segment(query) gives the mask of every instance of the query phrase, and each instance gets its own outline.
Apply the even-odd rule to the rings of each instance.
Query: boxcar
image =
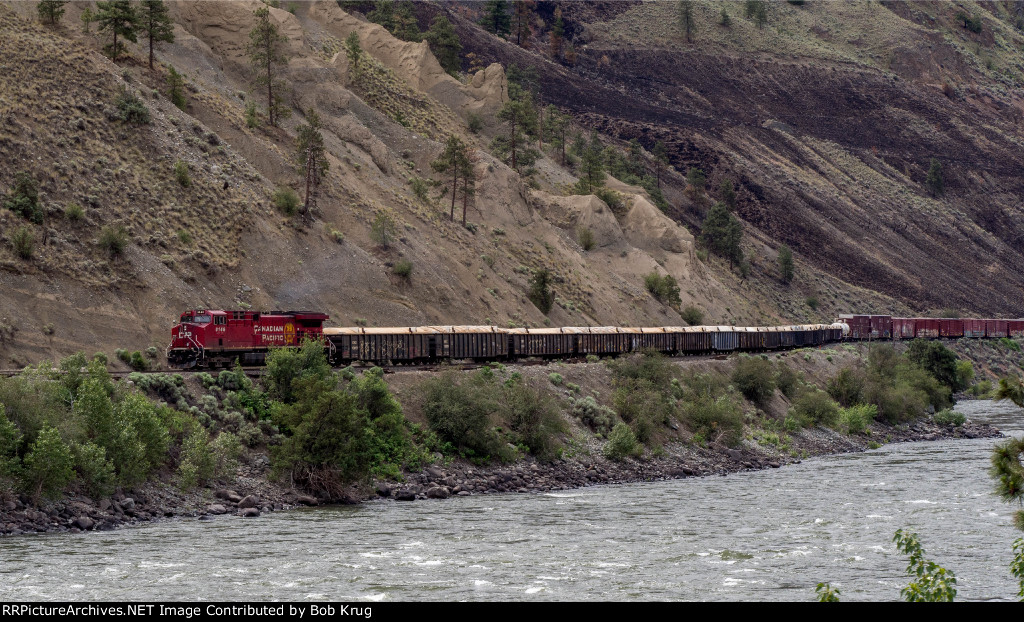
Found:
[[[323,332],[334,348],[331,354],[332,362],[338,363],[356,361],[363,361],[383,363],[392,362],[408,362],[431,359],[435,354],[434,339],[441,332],[432,327],[342,327],[342,328],[325,328]]]
[[[939,319],[939,333],[940,337],[949,338],[958,338],[964,336],[964,321],[961,319]]]
[[[540,357],[565,356],[576,354],[576,334],[572,332],[566,332],[561,328],[546,328],[538,329],[517,328],[506,330],[511,337],[512,348],[515,356]]]
[[[979,319],[963,319],[963,336],[969,338],[984,338],[986,335],[986,321]]]
[[[486,359],[505,358],[509,353],[508,330],[492,326],[485,325],[471,326],[449,326],[429,327],[440,331],[436,338],[436,356],[454,359]]]
[[[913,318],[899,318],[893,317],[893,339],[912,339],[916,337],[916,320]]]
[[[739,349],[743,350],[754,351],[762,350],[767,348],[765,335],[767,335],[766,329],[755,327],[737,327],[738,345]]]
[[[921,338],[936,338],[940,337],[941,320],[932,318],[915,318],[916,337]]]
[[[639,350],[652,349],[662,353],[671,352],[675,349],[675,345],[673,335],[667,331],[665,327],[641,327],[638,339]]]
[[[985,336],[989,338],[1002,338],[1008,336],[1008,321],[999,319],[984,319],[985,329]]]
[[[848,325],[850,330],[848,336],[849,339],[857,340],[868,339],[872,338],[871,316],[867,315],[854,315],[844,314],[839,316],[839,319]]]
[[[1007,329],[1008,337],[1024,337],[1024,319],[1020,319],[1016,320],[1007,320]]]

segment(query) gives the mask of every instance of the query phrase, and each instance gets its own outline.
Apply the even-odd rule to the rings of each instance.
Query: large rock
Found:
[[[242,500],[242,496],[238,493],[232,490],[226,489],[220,489],[215,492],[216,497],[233,503],[237,503]]]
[[[295,502],[302,505],[309,506],[315,506],[319,505],[319,500],[313,496],[305,495],[300,495],[295,498]]]
[[[223,505],[217,504],[213,504],[208,507],[207,511],[209,514],[220,515],[228,513],[228,509]]]
[[[376,493],[380,496],[385,498],[391,496],[391,489],[389,485],[382,482],[377,484],[376,489]]]
[[[447,499],[450,495],[448,488],[439,486],[430,488],[426,493],[427,498],[442,499]]]
[[[73,521],[73,525],[77,527],[82,530],[88,530],[94,527],[95,523],[92,519],[86,516],[80,516]]]
[[[126,498],[120,502],[120,506],[123,512],[123,513],[131,515],[135,513],[136,509],[136,505],[135,501],[131,498]]]
[[[241,509],[256,508],[259,504],[259,500],[257,496],[253,495],[249,495],[237,502],[237,507]]]
[[[414,501],[416,497],[415,491],[408,489],[402,489],[395,494],[395,499],[399,501]]]
[[[259,517],[261,514],[257,508],[253,507],[248,507],[241,510],[239,514],[240,516],[248,518],[255,517]]]

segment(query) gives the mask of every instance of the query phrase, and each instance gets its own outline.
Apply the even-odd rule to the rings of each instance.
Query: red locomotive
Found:
[[[323,323],[330,317],[322,313],[299,311],[276,311],[270,312],[250,311],[190,310],[183,313],[178,324],[172,328],[172,340],[167,349],[167,358],[170,365],[183,368],[229,366],[237,359],[244,365],[263,365],[268,350],[273,347],[297,346],[307,339],[323,340]]]

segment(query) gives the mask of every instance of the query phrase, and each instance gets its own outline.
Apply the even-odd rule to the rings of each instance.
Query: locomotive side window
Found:
[[[225,316],[216,316],[212,319],[214,319],[214,324],[217,325],[225,325],[227,322],[227,317]]]

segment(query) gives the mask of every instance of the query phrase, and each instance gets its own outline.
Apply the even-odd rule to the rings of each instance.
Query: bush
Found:
[[[371,226],[370,237],[375,243],[384,248],[388,248],[391,244],[397,232],[395,221],[389,212],[381,211],[377,213]]]
[[[474,113],[470,113],[468,117],[468,128],[471,133],[475,134],[479,133],[483,126],[483,121],[480,115]]]
[[[108,496],[113,492],[116,479],[114,466],[107,458],[105,450],[101,447],[91,442],[83,444],[74,444],[72,447],[75,469],[87,492],[94,498],[100,498]]]
[[[908,360],[927,372],[940,382],[948,387],[953,391],[958,391],[967,387],[970,379],[965,368],[958,369],[958,358],[956,354],[940,342],[921,339],[916,339],[911,342],[906,351],[905,355]],[[973,368],[969,374],[973,378]]]
[[[148,369],[149,365],[140,351],[135,351],[131,353],[128,365],[136,371],[140,372]]]
[[[454,450],[464,456],[486,462],[492,458],[507,459],[511,457],[493,428],[490,414],[499,410],[495,388],[492,382],[482,375],[477,375],[470,380],[460,381],[457,375],[449,371],[440,376],[427,380],[421,385],[424,396],[424,412],[430,427],[442,441],[450,444]]]
[[[831,397],[844,407],[849,407],[861,402],[866,380],[863,370],[856,368],[844,368],[838,372],[836,376],[829,380],[826,385],[826,389]]]
[[[135,96],[135,94],[122,87],[120,92],[116,101],[116,105],[118,112],[118,118],[123,122],[136,126],[150,124],[150,112],[141,99]]]
[[[743,357],[738,361],[732,376],[732,382],[747,399],[761,406],[769,400],[775,391],[775,375],[771,363],[762,357]]]
[[[215,472],[216,460],[210,448],[208,431],[202,425],[195,425],[182,444],[180,464],[177,471],[178,485],[185,490],[204,484],[212,478]]]
[[[662,276],[657,273],[657,271],[654,271],[644,276],[644,281],[646,289],[658,300],[673,307],[677,307],[681,304],[680,291],[677,281],[673,276],[667,274]]]
[[[807,297],[805,301],[806,305],[813,311],[817,310],[819,306],[819,301],[817,297],[812,295]]]
[[[558,373],[549,373],[549,379],[552,384],[556,386],[561,386],[564,380],[562,375]]]
[[[783,361],[777,362],[776,381],[776,385],[782,394],[788,398],[792,398],[797,388],[799,380],[798,374],[794,371]]]
[[[945,409],[938,412],[933,415],[933,420],[937,425],[960,427],[966,422],[966,417],[961,413],[949,409]]]
[[[298,194],[289,187],[283,186],[279,186],[275,191],[272,198],[273,203],[276,209],[285,215],[290,217],[296,215],[298,212],[300,201]]]
[[[429,185],[427,181],[422,178],[413,176],[410,181],[411,187],[414,194],[420,201],[429,202]]]
[[[506,382],[502,390],[502,414],[513,436],[513,441],[529,449],[530,453],[543,460],[553,459],[559,446],[558,435],[564,431],[565,427],[559,415],[558,408],[554,401],[548,394],[532,388],[520,380],[511,380]]]
[[[577,238],[581,248],[585,251],[589,251],[593,249],[595,245],[595,240],[594,235],[591,229],[584,227],[577,228]]]
[[[697,396],[690,401],[684,402],[682,411],[689,428],[697,435],[712,442],[719,442],[727,446],[734,446],[742,440],[743,432],[743,411],[733,398],[727,395],[721,395],[717,397],[707,394]]]
[[[188,165],[184,161],[179,159],[174,163],[174,172],[177,182],[183,187],[189,187],[191,184]]]
[[[31,259],[34,253],[35,237],[32,231],[28,227],[22,226],[16,230],[12,236],[12,245],[15,252],[18,256],[24,259]]]
[[[839,428],[849,434],[858,434],[864,432],[877,415],[877,407],[873,404],[860,405],[843,408],[839,411]]]
[[[613,213],[620,214],[624,211],[625,206],[622,193],[603,187],[594,187],[592,193],[604,202],[610,208]],[[587,180],[581,179],[579,184],[584,185]],[[579,194],[586,193],[581,191]]]
[[[33,223],[42,224],[44,217],[44,213],[38,198],[38,184],[28,172],[22,171],[15,175],[15,182],[3,202],[3,206]]]
[[[873,383],[868,388],[865,396],[867,400],[878,407],[878,417],[893,425],[906,422],[924,416],[928,403],[927,395],[921,391],[917,390],[905,383],[900,383],[891,386]]]
[[[246,102],[245,111],[245,116],[246,126],[251,129],[255,129],[260,126],[260,122],[255,102],[252,99]]]
[[[394,274],[404,279],[409,279],[414,265],[409,261],[403,259],[396,262],[393,268]]]
[[[611,460],[620,461],[630,456],[639,456],[642,452],[642,448],[638,443],[633,431],[629,426],[619,421],[608,436],[608,440],[603,450],[604,455]]]
[[[66,206],[64,214],[66,219],[71,222],[78,222],[84,218],[84,210],[78,203],[71,203]]]
[[[57,498],[74,477],[74,459],[71,451],[61,438],[60,433],[54,428],[44,424],[36,439],[30,446],[29,451],[24,460],[24,484],[36,502],[42,497]]]
[[[101,231],[99,241],[100,248],[106,250],[111,258],[122,255],[129,241],[129,233],[124,225],[107,225]]]
[[[541,312],[545,314],[549,313],[554,301],[554,295],[550,290],[549,282],[550,280],[550,274],[548,270],[544,269],[538,269],[534,274],[530,282],[530,287],[528,293],[528,297],[531,301]]]
[[[1007,348],[1016,352],[1021,352],[1021,345],[1016,341],[1008,337],[1004,337],[999,339],[998,343],[1003,346]]]
[[[704,320],[703,313],[700,309],[693,305],[687,305],[681,312],[682,319],[690,326],[702,325]]]
[[[571,410],[572,415],[586,425],[596,433],[602,435],[607,435],[611,430],[617,419],[615,411],[608,407],[599,405],[593,396],[588,396],[581,399],[570,398]]]
[[[187,103],[184,91],[184,79],[182,75],[176,71],[174,67],[169,67],[169,72],[167,78],[167,83],[169,91],[169,97],[172,103],[178,108],[184,111],[187,107]]]
[[[791,410],[791,415],[801,420],[806,425],[834,425],[839,417],[839,405],[825,392],[812,388],[805,391],[794,400]]]

